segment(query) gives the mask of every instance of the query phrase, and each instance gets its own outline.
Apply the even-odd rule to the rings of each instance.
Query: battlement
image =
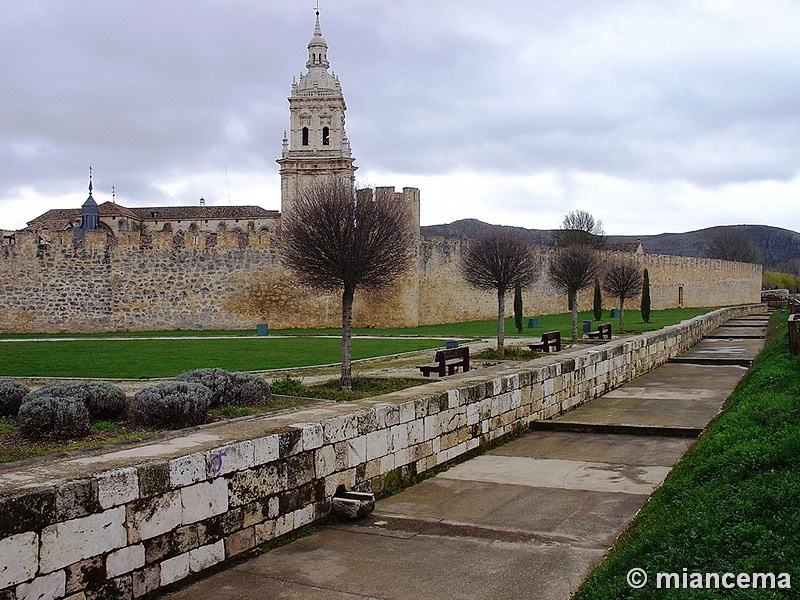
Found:
[[[168,251],[177,253],[201,250],[208,252],[223,250],[269,249],[275,245],[278,234],[265,231],[245,233],[234,231],[217,232],[205,231],[188,232],[180,231],[176,233],[165,231],[145,232],[139,231],[135,232],[129,231],[113,235],[103,229],[84,231],[79,237],[71,231],[50,232],[46,230],[38,231],[17,231],[2,248],[0,260],[5,259],[31,257],[43,258],[50,254],[73,254],[82,250],[86,252],[108,252],[116,254],[130,252],[140,255],[156,252]]]

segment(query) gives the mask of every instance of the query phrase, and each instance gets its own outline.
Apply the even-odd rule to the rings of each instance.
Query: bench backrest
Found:
[[[437,362],[442,362],[458,358],[469,358],[469,346],[462,346],[460,347],[436,351],[435,360]]]
[[[551,344],[556,344],[560,342],[561,336],[560,331],[553,331],[551,332],[546,332],[542,334],[542,343]]]

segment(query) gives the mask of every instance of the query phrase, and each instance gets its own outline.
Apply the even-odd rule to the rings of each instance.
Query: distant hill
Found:
[[[631,236],[607,236],[608,243],[628,243],[640,240],[646,253],[698,257],[705,257],[711,240],[721,229],[730,228],[740,230],[753,241],[762,258],[761,262],[765,269],[794,273],[800,272],[800,233],[780,228],[761,225],[737,225],[733,226],[719,226],[682,233],[666,233],[655,235]],[[426,226],[420,227],[423,235],[463,238],[470,238],[491,225],[475,219],[464,219],[449,224]],[[516,228],[526,232],[532,243],[539,245],[549,245],[554,231]]]

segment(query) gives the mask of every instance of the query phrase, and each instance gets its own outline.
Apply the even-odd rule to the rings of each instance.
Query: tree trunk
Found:
[[[505,290],[500,289],[498,292],[498,309],[497,332],[497,349],[500,354],[503,354],[504,341],[505,299]]]
[[[342,295],[342,338],[341,371],[340,386],[343,391],[351,391],[352,387],[351,357],[352,341],[352,312],[355,287],[346,285]]]
[[[572,319],[572,340],[577,342],[578,328],[578,307],[577,292],[573,292],[570,296]]]
[[[619,321],[619,333],[622,333],[624,328],[624,298],[620,298],[620,303],[619,308],[620,312]]]

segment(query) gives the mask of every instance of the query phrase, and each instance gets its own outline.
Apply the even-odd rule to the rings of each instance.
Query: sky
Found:
[[[346,126],[361,184],[420,188],[422,225],[440,224],[466,218],[536,229],[556,229],[567,212],[584,209],[602,221],[607,235],[641,235],[690,231],[716,225],[761,224],[800,230],[800,0],[459,0],[319,0],[320,18],[332,71],[339,76],[347,103]],[[292,80],[305,70],[316,0],[2,0],[0,10],[0,229],[16,229],[51,208],[79,208],[86,198],[90,164],[97,203],[111,200],[114,185],[117,203],[129,206],[197,205],[202,195],[208,205],[257,205],[270,210],[280,209],[279,157],[284,130],[289,126],[288,101]]]

